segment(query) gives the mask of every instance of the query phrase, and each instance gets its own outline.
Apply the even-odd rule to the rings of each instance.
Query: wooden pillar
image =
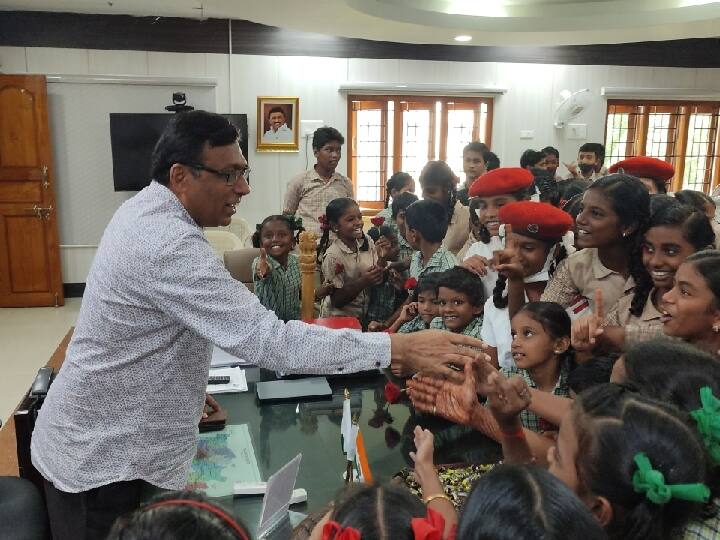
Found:
[[[314,319],[315,281],[317,248],[315,232],[305,231],[300,234],[299,241],[301,255],[300,256],[301,288],[301,319],[304,320]]]

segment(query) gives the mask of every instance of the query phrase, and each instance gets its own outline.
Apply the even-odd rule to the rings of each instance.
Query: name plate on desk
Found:
[[[262,401],[277,400],[284,400],[309,397],[328,396],[332,396],[332,391],[325,377],[310,377],[308,378],[289,380],[283,380],[264,382],[258,382],[256,385],[258,399]]]

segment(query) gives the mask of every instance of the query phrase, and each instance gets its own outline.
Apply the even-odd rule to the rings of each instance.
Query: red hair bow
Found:
[[[381,216],[376,216],[370,219],[370,220],[372,224],[376,227],[380,227],[384,224],[385,218]]]
[[[343,528],[336,521],[328,521],[323,527],[322,536],[322,540],[361,540],[360,532],[356,529],[351,527]]]
[[[404,284],[404,289],[409,290],[411,290],[415,288],[417,284],[417,280],[415,278],[411,277],[406,280]]]
[[[414,518],[411,520],[411,524],[415,540],[443,540],[445,525],[445,521],[441,514],[429,508],[427,510],[427,516],[424,518]]]
[[[318,221],[320,224],[320,229],[324,231],[330,229],[330,228],[326,214],[322,214],[324,215],[318,216]]]

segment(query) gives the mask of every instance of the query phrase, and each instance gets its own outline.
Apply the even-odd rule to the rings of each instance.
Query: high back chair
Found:
[[[254,292],[253,278],[252,273],[252,260],[260,255],[260,249],[256,248],[242,248],[224,252],[224,263],[226,268],[234,279],[242,282],[252,292]]]
[[[225,252],[236,250],[243,248],[243,245],[239,237],[230,232],[216,229],[205,229],[203,233],[218,257],[222,260]]]

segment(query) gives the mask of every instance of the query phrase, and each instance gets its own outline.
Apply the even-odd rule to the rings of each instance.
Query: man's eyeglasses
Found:
[[[193,169],[205,171],[216,175],[224,179],[226,184],[233,185],[242,177],[245,181],[249,183],[249,177],[251,170],[249,166],[241,169],[233,169],[229,171],[220,171],[201,164],[184,164]]]

